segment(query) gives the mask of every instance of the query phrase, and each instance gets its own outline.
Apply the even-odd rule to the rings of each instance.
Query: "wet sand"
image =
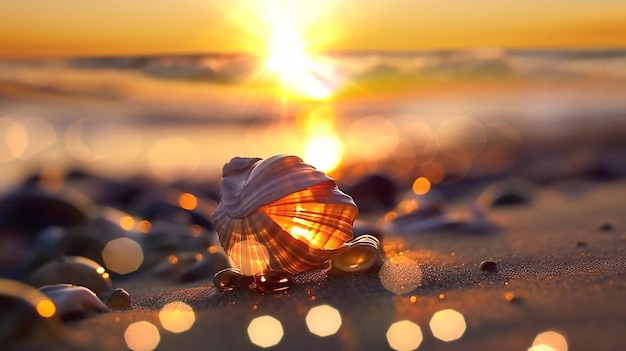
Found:
[[[35,336],[13,345],[17,349],[36,349],[61,350],[72,349],[117,350],[127,349],[123,334],[133,322],[148,321],[158,328],[161,338],[156,350],[252,350],[261,348],[252,344],[246,331],[254,317],[269,315],[281,321],[284,334],[279,343],[270,349],[291,350],[380,350],[391,349],[385,334],[392,323],[408,319],[422,328],[423,340],[417,350],[527,350],[539,333],[552,330],[564,335],[570,350],[615,350],[626,343],[624,328],[626,281],[626,221],[623,210],[626,182],[580,183],[542,188],[530,204],[492,210],[489,216],[501,229],[486,235],[452,230],[405,235],[389,233],[384,238],[384,248],[387,259],[401,255],[415,259],[422,270],[421,286],[400,296],[386,290],[377,274],[330,278],[320,272],[285,293],[263,295],[251,290],[228,292],[216,291],[210,280],[181,284],[139,276],[117,280],[115,285],[129,290],[133,300],[131,310],[113,312],[65,324],[55,342]],[[322,338],[309,332],[304,318],[312,307],[328,303],[340,312],[342,323],[336,334]],[[157,313],[165,304],[174,301],[183,301],[194,309],[195,321],[188,331],[177,334],[163,329]],[[460,339],[449,342],[438,340],[428,324],[435,313],[445,309],[454,309],[463,315],[467,328]],[[490,259],[498,264],[495,272],[480,271],[479,263]],[[466,201],[456,204],[462,208]]]

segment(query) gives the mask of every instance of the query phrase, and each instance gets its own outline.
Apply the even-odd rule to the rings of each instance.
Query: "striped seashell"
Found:
[[[346,242],[352,238],[352,225],[358,214],[358,209],[351,197],[340,191],[332,178],[305,163],[297,156],[277,155],[264,160],[257,158],[234,158],[223,167],[223,178],[220,184],[221,201],[213,216],[215,226],[224,249],[244,275],[253,275],[261,271],[284,271],[294,274],[318,268],[349,246]]]

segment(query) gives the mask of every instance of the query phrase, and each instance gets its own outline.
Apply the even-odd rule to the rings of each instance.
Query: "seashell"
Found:
[[[257,158],[234,158],[223,167],[223,178],[220,183],[221,201],[213,216],[215,226],[224,249],[244,275],[253,275],[262,271],[283,271],[295,274],[318,268],[349,246],[345,243],[352,238],[352,226],[358,214],[358,209],[351,197],[340,191],[332,178],[305,163],[297,156],[277,155],[264,160]]]
[[[68,284],[43,285],[39,290],[51,299],[56,307],[56,311],[63,321],[80,319],[101,313],[110,312],[110,309],[97,297],[95,293],[86,287]]]
[[[108,272],[98,263],[90,259],[79,256],[64,256],[50,262],[41,267],[31,275],[29,282],[36,287],[40,287],[47,285],[61,284],[63,283],[84,286],[94,291],[99,297],[103,298],[108,294],[112,287],[112,283]]]
[[[332,267],[335,274],[338,271],[349,273],[364,272],[368,272],[379,267],[382,262],[382,257],[380,249],[380,242],[374,235],[364,234],[357,237],[353,240],[349,242],[349,248],[342,252],[332,260]]]

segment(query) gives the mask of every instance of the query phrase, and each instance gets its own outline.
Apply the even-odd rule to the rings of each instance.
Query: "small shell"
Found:
[[[253,275],[262,271],[284,271],[295,274],[317,268],[338,254],[352,236],[352,226],[358,214],[358,210],[351,197],[340,191],[332,178],[305,163],[298,156],[278,155],[264,160],[256,158],[234,158],[223,168],[223,178],[220,184],[221,201],[213,217],[222,246],[244,275]]]
[[[380,266],[382,259],[380,248],[380,243],[378,239],[372,235],[368,234],[364,234],[349,242],[349,247],[342,252],[332,260],[332,266],[335,271],[348,272],[346,273],[368,272]]]
[[[53,285],[47,285],[38,289],[53,301],[58,313],[63,320],[69,320],[80,319],[101,313],[110,312],[110,309],[98,298],[94,292],[83,286],[67,284],[57,284]]]

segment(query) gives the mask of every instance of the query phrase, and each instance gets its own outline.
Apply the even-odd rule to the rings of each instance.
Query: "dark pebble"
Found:
[[[237,268],[231,267],[220,270],[216,273],[213,278],[213,282],[216,288],[223,291],[231,291],[236,289],[247,288],[253,283],[254,278],[252,277],[242,275],[241,271]]]
[[[293,276],[291,273],[279,271],[266,271],[258,273],[254,276],[254,281],[257,290],[263,293],[279,292],[284,291],[288,289],[294,285],[294,281]]]
[[[129,293],[124,289],[120,288],[116,288],[110,292],[106,299],[105,304],[113,310],[123,310],[131,308],[131,298]]]
[[[482,261],[479,266],[480,270],[484,272],[495,272],[497,269],[497,263],[493,261]]]
[[[577,243],[576,241],[576,246],[579,247],[587,247],[588,245],[588,243],[583,241],[578,241]]]
[[[600,227],[601,230],[604,231],[609,231],[613,230],[613,225],[609,223],[603,223]]]

